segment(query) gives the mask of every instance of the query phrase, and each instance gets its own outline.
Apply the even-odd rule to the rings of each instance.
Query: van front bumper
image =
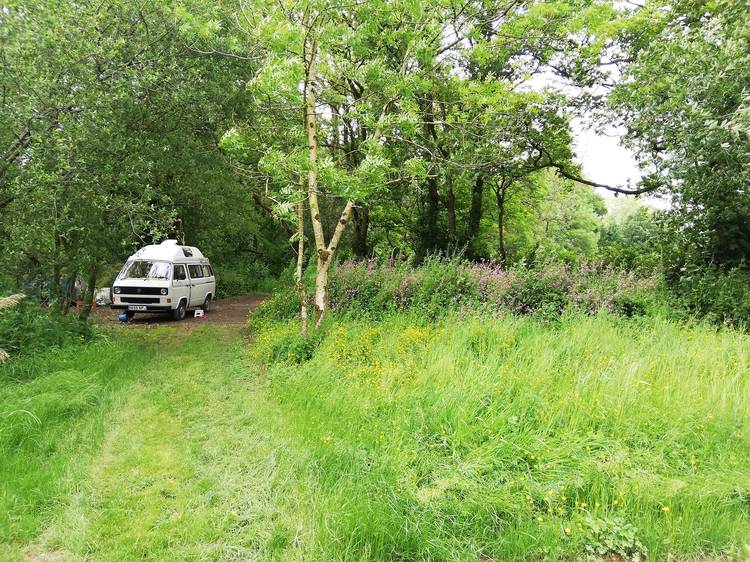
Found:
[[[150,312],[157,313],[161,312],[164,313],[173,311],[171,305],[161,305],[152,304],[148,305],[135,305],[138,306],[146,306],[145,310],[132,311],[135,312]],[[129,304],[110,304],[110,309],[128,310]]]

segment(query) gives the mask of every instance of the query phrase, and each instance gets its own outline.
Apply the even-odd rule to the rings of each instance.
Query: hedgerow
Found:
[[[375,262],[346,262],[339,264],[330,279],[330,296],[332,309],[373,318],[394,311],[414,310],[426,318],[435,319],[450,311],[473,309],[495,314],[534,315],[548,320],[558,318],[565,310],[592,314],[604,311],[628,316],[643,315],[660,308],[661,290],[658,278],[639,275],[633,272],[589,264],[575,266],[556,264],[533,268],[523,266],[507,268],[491,263],[471,263],[456,259],[433,257],[417,268],[406,265],[391,266]]]

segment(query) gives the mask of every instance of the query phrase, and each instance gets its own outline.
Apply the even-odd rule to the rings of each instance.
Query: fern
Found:
[[[13,307],[17,305],[26,295],[19,293],[18,294],[14,294],[7,297],[0,298],[0,310],[8,309]]]
[[[11,308],[17,305],[26,295],[19,293],[18,294],[14,294],[7,297],[0,298],[0,311]],[[2,363],[9,359],[9,355],[4,349],[0,348],[0,363]]]

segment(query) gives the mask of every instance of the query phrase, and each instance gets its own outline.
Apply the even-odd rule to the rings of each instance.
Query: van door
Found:
[[[201,306],[204,302],[206,294],[207,283],[203,273],[203,267],[199,264],[192,264],[188,265],[191,287],[190,307]]]
[[[207,278],[207,293],[211,293],[213,301],[216,297],[216,286],[214,273],[211,264],[204,264],[203,267],[204,273]]]
[[[187,299],[188,307],[190,304],[190,294],[191,292],[190,281],[187,275],[187,269],[185,264],[175,264],[173,269],[174,271],[172,285],[172,308],[176,308],[181,298]]]

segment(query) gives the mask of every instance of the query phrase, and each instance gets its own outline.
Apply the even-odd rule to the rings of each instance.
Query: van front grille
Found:
[[[134,297],[126,296],[121,298],[122,303],[143,304],[158,304],[160,299],[159,298],[141,297]]]
[[[157,295],[161,294],[162,288],[158,287],[140,287],[123,286],[119,287],[116,287],[120,290],[120,294],[151,295]]]

